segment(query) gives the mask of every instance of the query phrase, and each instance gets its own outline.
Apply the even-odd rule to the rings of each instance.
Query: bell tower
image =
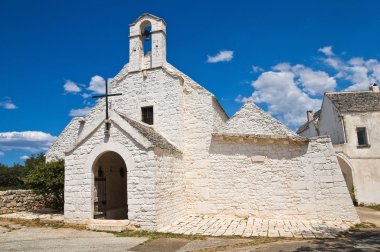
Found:
[[[130,35],[129,64],[128,71],[131,72],[140,71],[163,66],[166,61],[166,24],[164,20],[153,15],[149,14],[142,14],[135,22],[130,25]],[[148,51],[148,46],[151,51]]]

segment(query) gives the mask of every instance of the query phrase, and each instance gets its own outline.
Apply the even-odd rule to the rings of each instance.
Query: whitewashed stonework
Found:
[[[102,99],[85,118],[72,120],[47,153],[48,160],[65,158],[65,220],[92,220],[95,214],[94,203],[95,198],[94,182],[101,159],[106,153],[117,153],[125,164],[127,174],[124,179],[126,186],[127,218],[145,229],[159,230],[188,215],[204,215],[285,220],[336,221],[354,223],[359,220],[353,206],[329,138],[319,137],[309,139],[300,137],[249,101],[230,120],[214,95],[166,62],[166,26],[164,20],[145,13],[130,26],[130,61],[112,80],[112,91],[123,95],[110,98],[110,133],[105,135],[105,103]],[[151,24],[152,53],[144,55],[142,33],[145,26]],[[142,122],[141,107],[153,106],[154,118],[153,126]],[[103,165],[106,173],[115,174],[116,160],[111,166]]]
[[[310,120],[300,127],[298,131],[300,135],[309,137],[323,135],[327,135],[331,138],[338,161],[346,181],[347,186],[353,196],[357,200],[359,204],[380,204],[380,168],[380,132],[379,128],[380,120],[380,93],[377,85],[375,85],[368,91],[338,92],[326,93],[320,110],[311,116]],[[365,128],[366,133],[362,144],[358,142],[358,128]]]

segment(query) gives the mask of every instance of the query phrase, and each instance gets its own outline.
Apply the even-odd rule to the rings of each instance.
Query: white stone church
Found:
[[[67,221],[89,221],[95,219],[127,219],[148,230],[158,230],[188,215],[213,216],[225,216],[282,220],[296,220],[355,223],[358,219],[329,137],[304,138],[296,134],[251,102],[247,102],[233,117],[229,118],[215,96],[166,61],[166,25],[164,20],[149,14],[144,14],[130,25],[130,46],[129,61],[113,79],[111,93],[123,93],[119,96],[109,97],[109,120],[105,115],[106,108],[105,97],[101,99],[86,117],[73,119],[60,135],[46,155],[48,160],[65,159],[65,197],[64,216]],[[151,43],[151,52],[144,54],[144,41],[147,37]]]

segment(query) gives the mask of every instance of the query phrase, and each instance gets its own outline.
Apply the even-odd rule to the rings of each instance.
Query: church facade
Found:
[[[356,223],[358,219],[329,137],[304,138],[296,134],[250,101],[245,104],[233,117],[229,118],[214,95],[171,65],[166,60],[166,25],[164,20],[149,14],[144,14],[130,25],[130,60],[112,80],[112,93],[123,93],[109,99],[109,119],[105,118],[105,98],[101,99],[86,117],[73,119],[60,135],[47,153],[47,160],[65,159],[65,199],[64,214],[67,221],[87,221],[95,219],[127,219],[148,230],[158,230],[189,214],[234,216],[284,220],[299,220]],[[151,51],[144,54],[144,39],[147,35],[151,39]]]

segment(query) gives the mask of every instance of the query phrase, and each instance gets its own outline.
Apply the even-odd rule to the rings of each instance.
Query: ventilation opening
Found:
[[[141,108],[142,116],[142,120],[145,124],[146,123],[150,125],[153,125],[153,106],[149,106],[147,107],[143,107]]]

